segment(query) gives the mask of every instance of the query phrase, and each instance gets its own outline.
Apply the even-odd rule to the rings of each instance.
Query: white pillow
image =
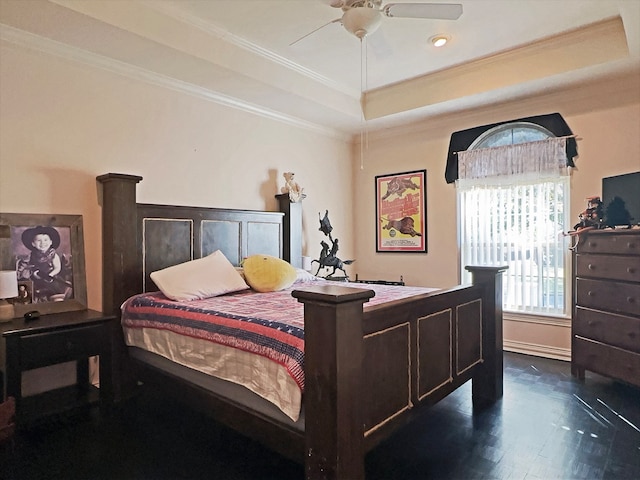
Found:
[[[313,281],[318,280],[320,279],[309,272],[305,270],[300,268],[296,268],[296,282],[301,281]]]
[[[173,266],[151,273],[151,278],[165,296],[176,301],[188,301],[207,298],[250,288],[222,252],[218,250],[205,257]]]

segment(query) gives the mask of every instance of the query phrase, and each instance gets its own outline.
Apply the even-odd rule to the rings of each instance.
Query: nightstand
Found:
[[[101,407],[107,407],[112,403],[113,391],[111,368],[111,357],[113,330],[115,325],[115,316],[91,310],[82,310],[44,315],[37,319],[28,321],[21,318],[0,324],[0,331],[2,338],[0,345],[0,370],[2,374],[0,385],[0,393],[4,392],[4,397],[13,396],[16,400],[16,409],[18,424],[28,423],[41,417],[56,413],[60,413],[99,402]],[[68,387],[58,388],[34,395],[22,397],[22,372],[69,361],[77,361],[77,383]],[[89,382],[89,357],[99,355],[100,379],[100,388],[96,388]]]

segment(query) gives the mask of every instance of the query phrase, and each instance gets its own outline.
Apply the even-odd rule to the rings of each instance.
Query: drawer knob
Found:
[[[596,267],[594,266],[596,265],[588,264],[588,269],[591,270],[595,270]]]
[[[630,242],[626,245],[628,245],[628,248],[632,249],[635,248],[635,243]]]
[[[628,267],[627,270],[627,272],[632,274],[635,273],[635,269],[632,267]]]
[[[635,301],[636,300],[632,297],[627,297],[627,302],[630,303],[634,303]]]
[[[592,241],[593,242],[589,242],[589,246],[592,247],[596,247],[597,245],[597,243]]]
[[[595,296],[595,292],[591,291],[588,291],[587,294],[589,296]]]

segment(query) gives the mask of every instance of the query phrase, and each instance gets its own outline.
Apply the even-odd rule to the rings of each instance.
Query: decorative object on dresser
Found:
[[[573,248],[573,290],[572,349],[572,374],[584,380],[585,370],[590,370],[640,387],[640,229],[623,229],[619,230],[592,230],[578,234],[578,244]]]
[[[0,228],[5,234],[0,235],[0,267],[4,270],[14,270],[17,275],[20,296],[14,302],[15,316],[20,317],[29,311],[37,309],[43,314],[79,310],[85,310],[87,306],[87,298],[84,253],[83,222],[82,215],[32,214],[0,213]]]
[[[15,314],[13,303],[7,300],[18,297],[18,288],[17,275],[14,270],[2,270],[0,273],[0,322],[4,322],[12,320],[14,318]]]
[[[0,392],[6,398],[11,397],[15,398],[18,424],[30,423],[50,414],[60,413],[99,402],[102,407],[108,407],[112,399],[111,356],[113,328],[115,316],[91,310],[84,310],[49,314],[30,320],[23,318],[14,319],[11,323],[0,324],[0,355],[0,369],[4,382],[0,384]],[[22,375],[25,371],[71,361],[77,361],[77,384],[23,397],[22,392]],[[98,389],[90,383],[88,365],[89,357],[100,356],[99,373],[100,388]]]

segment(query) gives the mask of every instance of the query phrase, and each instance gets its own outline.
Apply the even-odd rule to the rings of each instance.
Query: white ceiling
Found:
[[[268,115],[347,132],[356,132],[361,126],[360,89],[373,90],[367,116],[374,126],[385,126],[496,100],[496,96],[530,94],[548,88],[639,69],[640,55],[640,0],[461,0],[463,15],[454,21],[383,17],[382,26],[366,40],[366,75],[362,72],[360,40],[347,32],[339,23],[332,23],[291,46],[300,37],[341,16],[342,10],[329,6],[331,0],[0,0],[0,22],[3,40],[103,65],[110,63],[112,69],[154,77],[156,82],[167,83],[213,100],[242,106]],[[549,63],[558,62],[558,68],[518,67],[517,59],[521,52],[543,58],[550,51],[545,39],[619,16],[625,52],[604,42],[601,53],[590,43],[582,48],[594,54],[573,65],[571,50],[565,50],[565,57],[549,54]],[[495,81],[461,93],[446,93],[446,81],[465,65],[476,65],[484,78],[495,74]],[[436,50],[427,39],[439,33],[452,37],[448,45]],[[603,31],[588,27],[571,37],[574,45]],[[503,67],[518,70],[509,82],[504,83],[505,74],[491,68],[507,59]],[[444,82],[445,89],[433,98],[418,93]],[[475,77],[469,76],[469,83],[479,84]],[[610,27],[603,36],[610,37]]]

